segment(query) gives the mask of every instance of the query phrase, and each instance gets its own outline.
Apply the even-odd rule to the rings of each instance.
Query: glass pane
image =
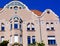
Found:
[[[6,29],[3,27],[1,27],[1,30],[4,31]]]
[[[28,36],[27,40],[28,38],[28,44],[32,43],[31,42],[30,36]]]
[[[18,24],[14,24],[14,29],[18,29]]]

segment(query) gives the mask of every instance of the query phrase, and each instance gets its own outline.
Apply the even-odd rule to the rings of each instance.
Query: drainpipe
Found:
[[[39,25],[40,31],[40,39],[41,41],[39,42],[42,42],[42,37],[41,26],[41,22],[40,17],[38,17],[39,21]]]

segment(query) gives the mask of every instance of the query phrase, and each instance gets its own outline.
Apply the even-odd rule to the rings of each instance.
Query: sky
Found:
[[[26,5],[27,7],[28,5],[28,8],[32,10],[33,9],[34,10],[38,10],[42,12],[47,9],[50,9],[54,12],[60,17],[60,0],[18,0],[20,1]],[[8,3],[14,0],[0,0],[0,8],[2,8]]]

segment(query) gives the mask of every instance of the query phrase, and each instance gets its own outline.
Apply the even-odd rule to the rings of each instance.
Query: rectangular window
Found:
[[[10,43],[12,43],[12,35],[10,35]]]
[[[5,27],[3,25],[1,28],[1,31],[5,31]]]
[[[51,45],[56,45],[56,40],[48,40],[48,44]]]
[[[55,36],[48,36],[48,45],[56,45],[56,43]]]
[[[22,25],[20,23],[20,31],[22,31]]]
[[[35,36],[32,36],[32,43],[35,44]]]
[[[22,44],[22,35],[20,35],[20,44]]]
[[[18,29],[18,24],[14,24],[14,29]]]
[[[27,37],[28,43],[29,45],[31,42],[31,37],[29,36]]]
[[[54,27],[50,27],[52,28],[50,29],[54,31]]]
[[[1,41],[4,41],[4,36],[1,36]]]
[[[10,30],[12,30],[12,24],[10,24]]]
[[[16,34],[14,37],[14,42],[17,42],[18,44],[18,36]]]

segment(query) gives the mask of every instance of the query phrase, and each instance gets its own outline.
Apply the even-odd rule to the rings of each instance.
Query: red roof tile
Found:
[[[36,14],[36,15],[41,16],[42,12],[37,10],[30,10]]]

